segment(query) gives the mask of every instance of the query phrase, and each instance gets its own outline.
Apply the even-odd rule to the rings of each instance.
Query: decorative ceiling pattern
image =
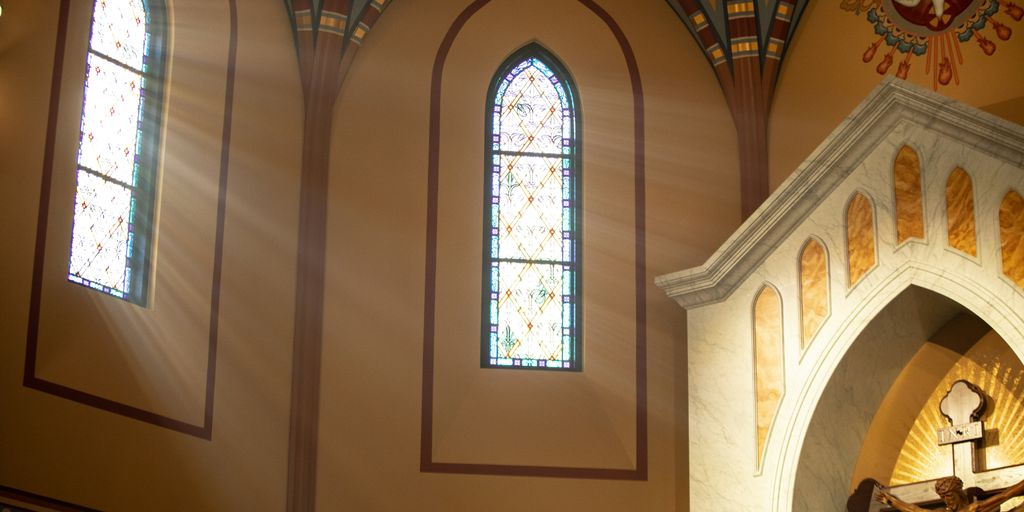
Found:
[[[714,68],[725,64],[731,69],[734,59],[756,57],[763,62],[767,59],[781,61],[788,43],[796,29],[797,23],[807,4],[807,0],[667,0],[692,34],[705,51],[706,56]]]
[[[296,43],[297,51],[301,52],[299,32],[311,32],[314,43],[321,32],[330,33],[344,37],[349,37],[352,43],[360,44],[380,15],[390,2],[390,0],[283,0],[290,19]]]
[[[737,130],[740,160],[741,212],[745,219],[767,198],[769,187],[768,178],[767,119],[783,59],[808,0],[666,0],[699,44],[716,74],[731,111]]]
[[[996,52],[997,44],[994,40],[1008,41],[1012,35],[1012,29],[1007,23],[1021,21],[1024,16],[1024,8],[1008,0],[841,0],[840,8],[858,15],[864,14],[878,39],[871,43],[862,56],[863,63],[873,63],[880,48],[882,55],[875,69],[877,73],[884,75],[894,68],[897,78],[907,79],[915,58],[924,59],[924,72],[932,77],[933,89],[953,83],[959,86],[960,80],[959,66],[964,65],[964,54],[960,45],[970,43],[972,38],[986,56],[991,56]],[[901,58],[897,66],[893,68],[894,58]]]

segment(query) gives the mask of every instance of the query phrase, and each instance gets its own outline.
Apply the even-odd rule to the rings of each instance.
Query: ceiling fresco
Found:
[[[862,59],[864,63],[875,64],[875,71],[882,75],[892,72],[899,78],[906,79],[911,70],[923,69],[924,73],[931,76],[933,89],[952,84],[959,85],[961,81],[960,67],[964,64],[964,45],[977,45],[983,55],[990,56],[995,54],[1000,41],[1009,41],[1014,31],[1010,25],[1024,19],[1024,8],[1012,1],[1000,0],[841,0],[840,7],[857,15],[863,15],[872,28],[875,39],[864,52]]]
[[[767,139],[768,117],[782,63],[809,0],[666,0],[702,49],[718,80],[737,129],[740,160],[741,216],[749,216],[768,196],[769,189],[768,176],[769,172]]]
[[[726,44],[738,38],[748,38],[756,31],[757,48],[762,59],[774,53],[781,60],[783,55],[784,45],[777,42],[790,40],[797,27],[797,22],[807,5],[807,0],[667,0],[669,4],[676,12],[694,37],[700,42],[708,37],[701,33],[706,25],[710,30],[710,36],[717,41],[721,48],[724,61],[731,64],[735,52],[732,44]],[[753,21],[752,31],[738,27],[742,20]],[[715,65],[717,58],[709,56],[709,60]]]

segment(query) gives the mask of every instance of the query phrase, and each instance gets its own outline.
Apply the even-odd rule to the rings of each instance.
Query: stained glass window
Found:
[[[516,53],[502,66],[491,85],[487,123],[489,130],[485,193],[485,220],[482,366],[487,367],[538,368],[580,370],[580,256],[579,151],[577,135],[578,111],[575,89],[568,74],[553,56],[537,45],[530,45]]]
[[[163,20],[164,6],[155,0],[96,0],[94,4],[86,68],[79,148],[77,162],[77,182],[68,277],[70,281],[140,304],[145,302],[152,222],[161,104],[164,32]]]

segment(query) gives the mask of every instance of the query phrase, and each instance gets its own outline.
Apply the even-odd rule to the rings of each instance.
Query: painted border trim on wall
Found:
[[[113,413],[207,440],[212,439],[212,430],[221,278],[227,186],[237,45],[237,0],[228,0],[230,24],[224,115],[222,134],[217,213],[210,314],[207,371],[205,387],[204,420],[202,425],[192,424],[46,380],[36,376],[36,365],[42,288],[55,144],[69,15],[70,0],[61,0],[52,79],[49,111],[44,153],[28,323],[25,365],[23,386]]]
[[[442,463],[433,461],[433,407],[435,312],[439,162],[440,149],[441,85],[446,58],[458,34],[469,19],[492,0],[475,0],[460,13],[448,30],[437,52],[432,70],[429,113],[426,234],[421,415],[420,472],[447,473],[647,481],[648,474],[646,324],[645,172],[644,96],[637,61],[626,36],[613,17],[593,0],[577,0],[602,20],[610,29],[623,52],[633,92],[634,132],[635,245],[636,339],[636,468],[629,469],[454,463]]]
[[[10,504],[6,504],[11,506],[22,507],[22,503],[44,507],[48,510],[52,510],[64,512],[99,512],[99,510],[90,508],[56,499],[14,488],[0,485],[0,497],[17,501],[21,503]]]

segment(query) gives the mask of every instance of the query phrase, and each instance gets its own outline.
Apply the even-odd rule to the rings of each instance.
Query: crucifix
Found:
[[[944,502],[946,510],[970,512],[998,511],[1000,504],[1012,497],[1024,494],[1024,464],[988,470],[978,467],[977,450],[983,440],[984,426],[980,418],[986,407],[986,399],[981,390],[965,380],[957,380],[951,387],[940,403],[940,412],[951,424],[937,431],[937,442],[940,446],[952,445],[954,477],[889,487],[880,486],[876,481],[869,479],[863,481],[848,502],[848,512],[877,512],[887,510],[931,510],[922,507]],[[981,500],[969,504],[964,488],[971,491],[971,495],[980,494]],[[942,498],[942,502],[936,500],[937,494]]]

